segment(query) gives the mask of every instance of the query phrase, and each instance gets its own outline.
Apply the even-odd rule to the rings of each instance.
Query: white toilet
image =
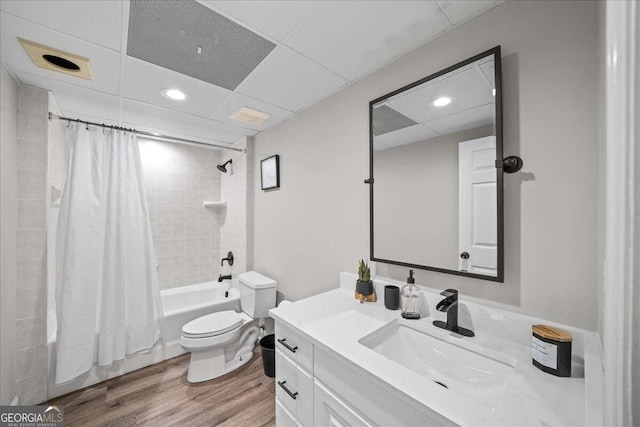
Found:
[[[275,307],[276,295],[276,282],[254,271],[239,274],[240,290],[240,301],[243,312],[239,313],[231,310],[209,314],[196,319],[183,326],[180,344],[186,351],[191,352],[190,364],[188,370],[188,382],[195,383],[205,381],[221,376],[236,369],[250,361],[253,355],[253,351],[259,332],[254,319],[268,317],[268,310]]]

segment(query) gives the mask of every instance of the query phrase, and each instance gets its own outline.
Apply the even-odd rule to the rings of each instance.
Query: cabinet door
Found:
[[[434,411],[426,407],[419,409],[411,405],[409,399],[395,393],[391,393],[373,381],[369,376],[365,376],[336,357],[335,353],[322,350],[315,346],[314,353],[315,364],[314,369],[316,382],[320,382],[322,386],[330,390],[344,402],[348,402],[348,406],[365,420],[373,420],[380,425],[387,426],[423,427],[430,426],[456,426],[451,421]]]
[[[276,396],[284,407],[297,419],[299,423],[305,426],[313,426],[313,377],[286,356],[278,349],[276,349]]]
[[[276,427],[299,427],[299,425],[293,416],[283,405],[276,397],[276,409],[275,413],[276,417]]]
[[[340,427],[373,426],[373,424],[347,405],[337,396],[324,386],[317,380],[314,381],[314,426],[321,427],[327,426],[334,427]]]

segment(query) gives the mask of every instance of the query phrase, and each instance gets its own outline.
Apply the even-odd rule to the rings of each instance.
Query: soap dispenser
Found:
[[[403,286],[401,290],[402,294],[402,310],[401,314],[404,319],[420,319],[419,305],[420,289],[416,284],[415,286],[414,271],[410,270],[407,280],[407,284]]]

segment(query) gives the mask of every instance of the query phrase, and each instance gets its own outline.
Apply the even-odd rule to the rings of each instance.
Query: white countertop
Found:
[[[543,425],[547,426],[602,425],[602,362],[599,338],[595,333],[465,301],[465,295],[460,295],[459,324],[475,331],[475,338],[462,337],[431,325],[434,320],[446,320],[446,313],[435,311],[435,306],[443,297],[434,292],[423,290],[421,309],[423,318],[419,320],[401,319],[400,310],[387,310],[383,304],[385,284],[402,284],[391,280],[374,280],[379,302],[361,304],[354,297],[356,274],[341,273],[340,288],[270,310],[271,317],[295,327],[319,347],[332,352],[354,369],[376,379],[379,384],[417,409],[425,412],[425,406],[459,425],[514,426]],[[516,365],[505,392],[494,407],[482,405],[433,383],[415,372],[359,343],[360,339],[392,321],[426,331],[445,340],[465,340],[464,345],[473,345],[514,358]],[[571,378],[561,378],[545,373],[531,363],[531,325],[540,323],[557,326],[569,331],[574,337],[572,349],[573,361]]]

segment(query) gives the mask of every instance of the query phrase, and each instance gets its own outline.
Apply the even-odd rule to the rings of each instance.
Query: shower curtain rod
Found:
[[[210,148],[214,147],[241,152],[246,152],[245,149],[234,148],[226,146],[201,142],[172,136],[153,133],[135,129],[103,124],[76,119],[59,116],[49,112],[49,121],[54,118],[71,122],[84,123],[82,124],[98,126],[106,128],[126,131],[156,139],[173,141],[198,145]]]

